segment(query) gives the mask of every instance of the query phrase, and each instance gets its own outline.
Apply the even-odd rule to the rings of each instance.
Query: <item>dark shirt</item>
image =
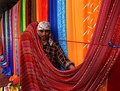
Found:
[[[63,51],[59,44],[57,42],[53,42],[53,43],[51,46],[48,42],[46,45],[43,45],[43,49],[46,54],[48,58],[54,66],[58,69],[60,69],[60,65],[61,66],[66,69],[68,69],[68,66],[71,64],[75,65],[71,62],[70,61],[66,56],[65,56]]]

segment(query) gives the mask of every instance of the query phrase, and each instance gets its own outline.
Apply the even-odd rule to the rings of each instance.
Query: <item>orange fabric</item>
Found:
[[[67,22],[66,20],[67,27],[66,25],[67,29],[67,40],[73,41],[84,42],[89,43],[92,37],[97,19],[98,13],[99,13],[100,1],[96,0],[98,1],[88,0],[82,0],[81,2],[78,0],[67,0],[66,3],[66,16]],[[89,45],[87,44],[80,43],[76,43],[72,42],[73,43],[68,42],[68,55],[69,59],[73,61],[74,63],[75,61],[76,66],[82,63],[84,58],[86,55],[87,50]]]
[[[82,5],[82,0],[80,4],[79,1],[80,0],[67,0],[66,3],[66,11],[67,9],[66,14],[66,18],[67,18],[66,22],[67,26],[66,25],[67,29],[66,31],[67,33],[67,40],[74,41],[83,41],[83,38],[81,37],[80,39],[80,36],[82,36],[82,33],[83,30],[82,19],[83,21],[82,16],[82,10],[81,10],[83,3]],[[70,60],[74,62],[76,66],[78,65],[82,62],[83,58],[83,55],[82,57],[83,53],[82,44],[76,43],[73,42],[73,43],[68,42],[67,44],[68,46],[68,56]]]
[[[38,22],[42,21],[45,20],[43,21],[48,21],[48,0],[36,0],[36,11],[37,15],[36,13],[37,17],[36,17]]]

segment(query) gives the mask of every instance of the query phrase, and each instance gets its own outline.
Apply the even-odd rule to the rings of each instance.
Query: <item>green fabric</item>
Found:
[[[26,28],[26,0],[21,0],[20,10],[21,8],[20,13],[20,32],[22,35],[22,33]]]

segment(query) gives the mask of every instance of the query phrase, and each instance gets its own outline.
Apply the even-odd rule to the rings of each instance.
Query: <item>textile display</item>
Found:
[[[67,40],[70,41],[83,41],[83,37],[80,37],[81,35],[84,36],[80,33],[83,33],[82,28],[83,28],[82,25],[83,15],[82,17],[83,13],[81,8],[83,8],[83,0],[81,2],[81,4],[79,4],[79,0],[66,0],[66,11],[67,9],[66,14],[66,22],[67,20],[66,24],[67,28],[66,27],[67,31],[66,29],[67,35]],[[73,63],[74,61],[76,66],[80,64],[83,59],[82,54],[83,56],[83,46],[82,46],[83,44],[72,42],[67,42],[68,51],[68,55],[69,59],[73,61]]]
[[[108,91],[119,91],[120,89],[120,84],[119,86],[120,82],[120,77],[119,79],[120,75],[119,71],[120,69],[120,65],[119,67],[120,63],[120,53],[119,55],[116,62],[108,76]]]
[[[13,8],[5,12],[2,16],[2,21],[1,19],[2,25],[2,36],[3,40],[2,38],[3,50],[3,59],[1,63],[0,61],[0,67],[2,67],[3,68],[2,73],[3,74],[7,75],[6,76],[6,78],[4,78],[11,82],[15,83],[15,81],[19,83],[19,80],[17,76],[19,76],[19,71],[20,73],[19,68],[20,68],[19,66],[20,62],[19,64],[20,58],[19,60],[20,56],[20,22],[19,24],[20,20],[20,0],[16,5],[12,7]],[[16,80],[14,79],[17,78]]]
[[[49,4],[48,2],[49,6],[49,9],[48,7],[49,11],[49,15],[48,13],[49,19],[49,21],[51,25],[51,33],[53,34],[54,38],[54,39],[58,39],[58,30],[57,26],[58,28],[57,21],[57,0],[49,0]]]
[[[38,37],[37,34],[36,28],[38,23],[36,22],[29,24],[29,25],[26,29],[21,36],[21,55],[20,59],[21,59],[20,63],[21,77],[22,90],[25,91],[27,90],[32,91],[48,91],[52,90],[56,91],[60,90],[61,91],[97,91],[101,85],[104,80],[106,80],[107,76],[117,59],[119,54],[119,49],[113,46],[109,46],[108,43],[111,42],[116,45],[119,45],[120,40],[119,42],[120,32],[119,25],[120,5],[120,1],[118,0],[112,1],[114,0],[103,0],[101,6],[101,8],[96,26],[95,31],[93,35],[92,40],[84,60],[82,64],[78,65],[75,69],[72,70],[62,71],[55,69],[48,59],[43,51],[41,42]]]
[[[26,0],[20,0],[20,4],[21,2],[20,7],[20,23],[21,21],[20,26],[20,33],[21,33],[25,30],[26,26]]]
[[[120,75],[120,72],[119,74],[120,66],[119,68],[120,62],[120,54],[119,52],[118,59],[117,57],[116,61],[115,65],[114,65],[112,70],[111,71],[108,76],[108,91],[119,91],[120,88],[120,84],[119,86],[120,82],[120,77],[119,79]],[[116,32],[113,39],[117,40],[118,42],[119,46],[120,44],[120,38],[119,40],[120,37],[117,39],[116,36],[120,36],[120,35],[120,34],[118,34],[120,31],[120,15],[117,23],[117,27],[115,29]]]
[[[13,34],[12,29],[12,10],[10,8],[9,13],[9,37],[10,41],[9,44],[10,42],[9,46],[10,44],[10,49],[9,53],[10,53],[9,57],[11,60],[13,60],[13,46],[12,48],[13,44],[13,36],[12,32]],[[9,61],[9,66],[11,70],[11,73],[13,73],[13,61],[12,61],[10,63]]]
[[[48,0],[43,0],[45,1],[41,0],[36,0],[36,19],[37,17],[36,21],[40,22],[41,21],[48,21]]]
[[[5,55],[4,57],[5,53],[5,48],[4,44],[5,46],[4,42],[5,43],[4,39],[5,41],[4,36],[4,30],[3,32],[4,28],[3,25],[4,27],[4,20],[3,22],[4,18],[2,14],[3,19],[2,17],[1,22],[1,36],[2,44],[1,49],[2,47],[1,54],[3,55],[0,55],[0,67],[2,67],[2,68],[7,66],[8,64],[6,60],[5,59]]]
[[[33,0],[31,2],[31,22],[35,22],[37,20],[36,17],[36,2],[37,1]]]
[[[20,7],[19,4],[17,4],[13,7],[12,12],[12,17],[13,15],[12,20],[12,27],[13,31],[12,29],[13,37],[13,54],[14,54],[13,58],[14,72],[13,71],[14,75],[19,75],[17,76],[21,75],[18,73],[20,72],[19,67],[19,61],[20,57],[19,59],[20,52],[19,51],[20,47],[19,49],[20,42],[19,44],[20,40],[19,38],[20,36],[20,31],[18,27],[19,25],[18,24],[20,23],[17,23],[19,19],[17,16],[19,14],[18,10],[19,12],[19,8],[17,7]]]
[[[5,42],[5,46],[4,44],[5,47],[5,51],[4,49],[5,53],[6,54],[4,54],[6,62],[10,61],[9,60],[9,38],[8,25],[8,11],[6,11],[5,13],[5,17],[4,20],[5,18],[4,22],[5,20],[4,31],[4,35],[5,41],[4,39]]]
[[[82,63],[84,59],[89,46],[89,44],[91,40],[93,33],[95,29],[94,30],[96,23],[97,17],[99,12],[99,8],[100,8],[101,3],[100,1],[102,0],[80,0],[82,1],[76,0],[66,0],[66,24],[67,40],[68,40],[67,43],[68,55],[69,59],[73,61],[74,63],[75,61],[76,66]],[[72,54],[71,52],[72,50]]]
[[[57,23],[58,27],[57,25],[58,29],[58,38],[59,40],[58,41],[61,46],[61,47],[63,50],[65,55],[68,57],[67,44],[65,41],[62,40],[67,40],[66,31],[66,0],[57,0]]]
[[[2,46],[3,48],[2,41],[2,28],[1,30],[2,24],[0,20],[0,30],[1,28],[0,33],[0,37],[1,35],[0,40],[0,55],[2,55],[2,50],[3,52]]]
[[[31,0],[26,0],[26,26],[28,26],[31,22],[31,3],[32,5]]]

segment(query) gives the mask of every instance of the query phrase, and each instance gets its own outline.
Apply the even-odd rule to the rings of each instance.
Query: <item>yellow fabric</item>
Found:
[[[19,88],[17,87],[10,86],[9,89],[9,91],[19,91]],[[2,87],[0,87],[0,91],[3,91],[5,89]]]
[[[3,87],[0,87],[0,91],[3,91]]]
[[[11,91],[19,91],[18,87],[16,87],[10,86],[9,89]]]

